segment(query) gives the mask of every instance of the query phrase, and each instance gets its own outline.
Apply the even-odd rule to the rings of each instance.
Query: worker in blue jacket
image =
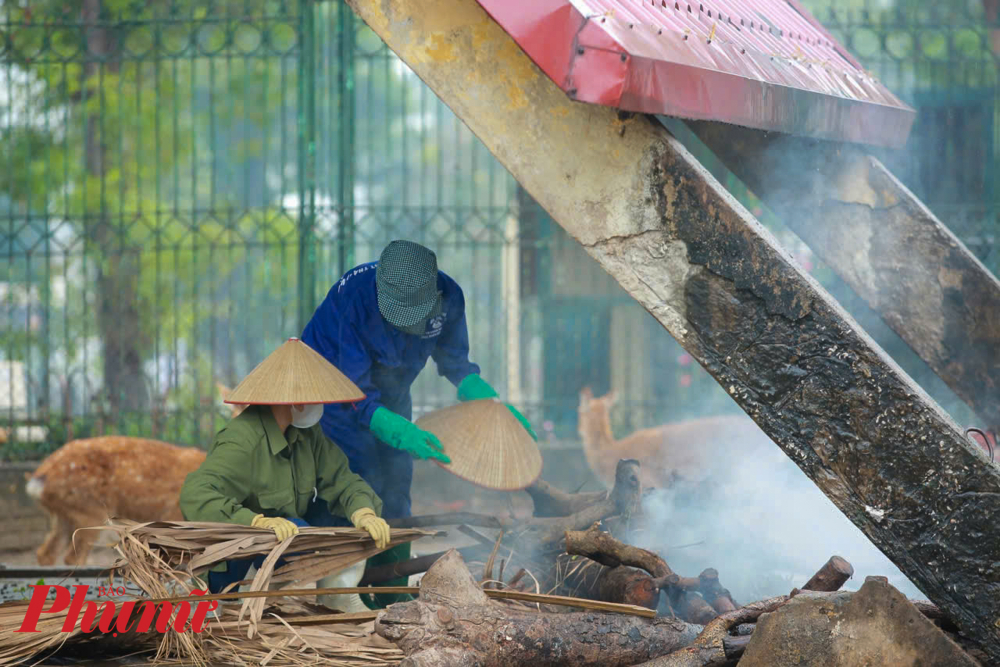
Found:
[[[349,460],[350,468],[367,482],[383,502],[382,517],[390,519],[410,516],[413,460],[431,458],[450,463],[435,435],[418,428],[412,421],[411,385],[431,357],[439,373],[457,386],[459,401],[496,397],[498,393],[479,375],[480,367],[469,360],[469,345],[463,291],[456,281],[438,269],[434,252],[412,241],[395,240],[384,249],[378,262],[365,263],[345,273],[330,291],[305,328],[301,339],[344,373],[367,395],[359,404],[326,404],[320,426],[327,437],[340,445]],[[368,560],[371,566],[410,559],[410,543],[406,543]],[[370,606],[380,608],[410,596],[376,595]],[[507,406],[536,440],[530,424],[515,407]],[[406,585],[407,577],[381,584],[385,586]]]

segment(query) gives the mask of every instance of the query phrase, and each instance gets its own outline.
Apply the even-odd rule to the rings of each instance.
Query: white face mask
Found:
[[[294,405],[291,409],[292,413],[292,425],[301,429],[308,429],[318,423],[322,417],[324,412],[324,404],[312,404],[303,406],[302,410],[297,409]]]

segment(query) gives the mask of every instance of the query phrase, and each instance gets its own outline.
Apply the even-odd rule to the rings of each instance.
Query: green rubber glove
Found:
[[[472,400],[476,400],[499,397],[497,392],[484,380],[477,374],[470,374],[464,378],[458,387],[458,400],[463,402]],[[513,406],[508,403],[504,403],[507,407],[518,420],[537,443],[537,435],[526,418]]]
[[[372,416],[369,427],[371,431],[379,440],[392,447],[408,452],[415,458],[422,460],[429,458],[433,458],[445,463],[451,463],[450,458],[443,453],[439,439],[433,434],[422,429],[403,417],[383,407],[379,407]]]

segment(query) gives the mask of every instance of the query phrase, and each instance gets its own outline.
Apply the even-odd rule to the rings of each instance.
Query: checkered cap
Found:
[[[380,257],[376,273],[377,299],[380,313],[391,325],[404,329],[424,324],[438,303],[439,297],[437,286],[438,269],[435,254],[429,249],[411,241],[394,240],[384,249]]]

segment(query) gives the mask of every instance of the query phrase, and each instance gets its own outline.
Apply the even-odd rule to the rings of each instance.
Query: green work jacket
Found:
[[[318,424],[306,430],[291,426],[282,434],[269,406],[250,406],[218,433],[205,461],[185,479],[180,496],[180,508],[187,521],[222,522],[250,526],[255,515],[260,514],[271,517],[302,518],[314,496],[327,502],[332,514],[350,518],[358,509],[370,507],[381,517],[382,501],[362,478],[351,471],[345,453],[325,436]]]

